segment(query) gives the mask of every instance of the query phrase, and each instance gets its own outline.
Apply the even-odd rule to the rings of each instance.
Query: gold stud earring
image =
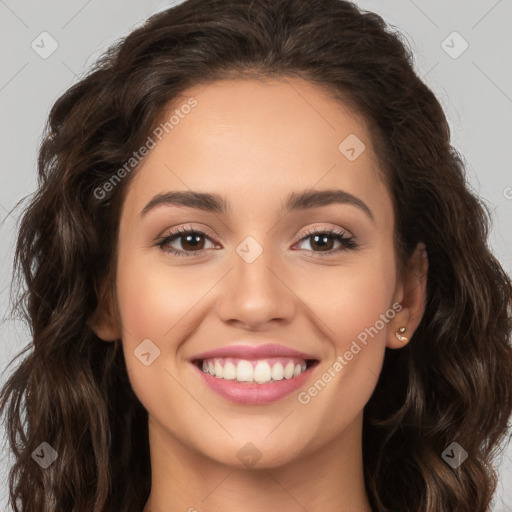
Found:
[[[400,327],[398,331],[395,333],[397,338],[402,342],[404,342],[404,343],[408,341],[408,338],[402,335],[401,333],[404,333],[406,329],[405,327]]]

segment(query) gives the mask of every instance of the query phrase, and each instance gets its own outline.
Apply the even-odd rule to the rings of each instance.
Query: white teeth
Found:
[[[266,362],[258,362],[255,368],[253,373],[255,381],[259,383],[263,383],[267,382],[271,380],[271,369],[270,365]]]
[[[241,382],[253,382],[253,368],[250,362],[245,360],[240,360],[237,366],[237,380]]]
[[[289,379],[293,377],[295,365],[291,362],[289,362],[284,369],[284,377],[287,379]]]
[[[273,380],[282,380],[284,376],[284,371],[283,367],[281,363],[276,363],[272,368],[271,372],[271,376]]]
[[[234,364],[230,362],[226,362],[223,369],[223,378],[228,380],[232,380],[237,378],[237,368]]]
[[[298,363],[289,360],[285,365],[279,361],[265,360],[258,361],[238,360],[212,359],[207,361],[202,361],[202,371],[220,379],[235,380],[242,382],[255,382],[259,384],[263,384],[271,381],[278,381],[283,379],[290,379],[297,376],[306,371],[307,366],[305,361]]]

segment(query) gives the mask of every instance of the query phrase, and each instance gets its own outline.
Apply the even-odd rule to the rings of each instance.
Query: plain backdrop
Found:
[[[83,75],[97,58],[111,43],[126,35],[150,15],[174,4],[155,0],[68,0],[26,1],[0,0],[0,155],[0,304],[2,320],[0,328],[0,387],[12,370],[7,364],[29,341],[28,329],[22,323],[5,317],[8,305],[14,242],[19,211],[9,214],[15,203],[36,188],[36,159],[43,127],[51,106],[63,92]],[[405,35],[415,55],[415,68],[440,101],[448,117],[452,134],[452,144],[465,156],[470,183],[491,209],[494,223],[489,243],[508,273],[512,272],[512,174],[511,170],[512,114],[512,32],[509,27],[512,16],[512,0],[431,0],[427,2],[408,0],[357,0],[359,7],[379,13],[387,22]],[[500,472],[500,481],[492,512],[512,512],[512,445],[496,463]],[[6,474],[11,462],[5,446],[0,453],[0,510],[7,510]]]

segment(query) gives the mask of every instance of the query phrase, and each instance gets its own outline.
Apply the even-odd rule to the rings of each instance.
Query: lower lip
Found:
[[[290,379],[284,379],[261,384],[255,383],[240,383],[235,380],[220,379],[202,371],[199,367],[191,363],[206,384],[215,392],[222,397],[232,402],[244,404],[258,405],[272,403],[286,396],[300,388],[307,381],[316,365],[311,366],[304,372]]]

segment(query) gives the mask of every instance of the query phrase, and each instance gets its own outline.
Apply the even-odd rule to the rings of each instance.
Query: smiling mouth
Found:
[[[273,357],[261,359],[223,358],[196,359],[191,362],[200,369],[203,373],[208,374],[220,380],[226,380],[242,384],[264,384],[268,383],[294,379],[319,363],[318,359],[303,359],[289,356],[291,357]]]

